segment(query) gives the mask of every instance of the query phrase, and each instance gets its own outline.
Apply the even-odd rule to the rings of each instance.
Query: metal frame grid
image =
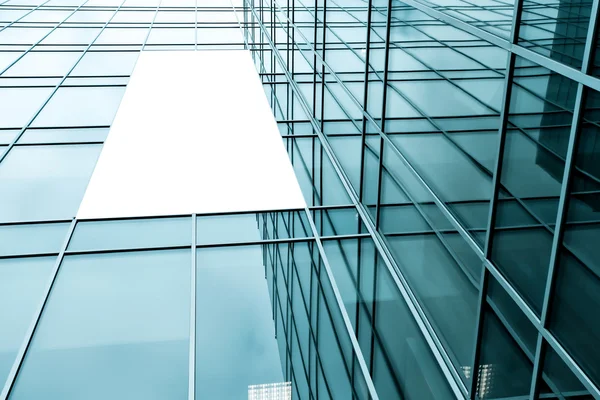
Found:
[[[542,376],[545,346],[550,346],[584,386],[588,396],[600,398],[600,390],[548,327],[548,311],[556,277],[555,270],[565,228],[565,217],[572,180],[577,139],[580,135],[585,91],[598,90],[600,81],[591,75],[596,44],[598,1],[586,2],[578,6],[587,7],[588,17],[574,22],[585,24],[583,57],[580,70],[533,51],[532,41],[519,34],[519,27],[545,24],[544,20],[521,22],[521,16],[536,8],[531,2],[516,1],[514,5],[499,2],[496,11],[503,9],[513,11],[510,20],[493,24],[485,21],[461,21],[466,9],[450,6],[439,7],[432,2],[413,0],[376,6],[371,2],[346,7],[332,0],[315,3],[313,10],[300,1],[288,4],[251,1],[247,3],[247,19],[259,22],[247,35],[251,37],[261,36],[261,45],[266,40],[271,51],[256,52],[258,65],[269,64],[271,68],[260,69],[291,156],[312,180],[311,196],[314,204],[332,204],[318,198],[323,192],[323,177],[315,169],[314,162],[329,163],[357,209],[368,232],[373,238],[388,268],[396,274],[398,284],[406,290],[406,302],[414,305],[413,316],[422,326],[423,335],[427,338],[449,381],[456,384],[455,395],[476,398],[485,304],[489,303],[488,282],[491,277],[498,282],[538,332],[538,341],[532,361],[534,371],[529,398],[538,398]],[[398,90],[387,82],[392,74],[388,67],[390,49],[407,46],[390,38],[397,10],[402,25],[416,28],[434,23],[423,19],[402,20],[401,12],[408,16],[408,10],[415,10],[473,36],[472,46],[495,46],[508,52],[505,69],[495,71],[503,80],[503,100],[496,112],[499,120],[497,155],[492,168],[484,166],[462,149],[463,153],[487,173],[493,187],[486,226],[482,229],[469,227],[439,191],[399,147],[393,139],[394,129],[386,129],[386,96],[389,90]],[[500,190],[505,189],[500,181],[507,131],[512,86],[525,89],[514,77],[517,56],[578,83],[566,156],[562,159],[565,165],[558,205],[557,230],[538,220],[553,236],[549,269],[541,318],[492,260],[492,238],[495,225]],[[414,293],[402,267],[389,250],[388,233],[381,230],[382,177],[386,172],[384,147],[401,159],[410,178],[417,180],[430,197],[430,202],[423,202],[405,193],[448,250],[453,251],[442,238],[450,231],[457,232],[482,262],[484,268],[477,284],[479,294],[474,353],[470,370],[474,372],[465,386],[442,339],[423,309],[419,298]],[[351,176],[343,154],[335,149],[334,144],[344,136],[360,139],[360,168],[358,183]],[[378,155],[376,203],[371,205],[364,195],[365,187],[370,183],[365,168],[365,152]],[[326,50],[358,55],[364,67],[362,80],[357,72],[346,72],[340,65],[339,60],[326,57]],[[372,34],[383,38],[384,63],[380,73],[371,66]],[[344,24],[327,22],[328,15],[338,15],[346,12],[346,27],[360,31],[363,38],[348,42],[342,38]],[[369,86],[374,76],[383,83],[383,89],[373,95],[383,99],[381,111],[370,110]],[[345,118],[324,116],[324,95],[327,91],[345,114]],[[437,229],[423,207],[432,204],[445,217],[451,228]],[[289,62],[291,57],[303,57],[312,69],[312,83],[305,72],[297,73],[298,63]],[[313,143],[312,168],[299,152],[301,140]],[[438,119],[420,108],[419,113],[447,137],[453,133],[436,123]],[[453,80],[448,72],[437,70],[422,59],[417,59],[433,73],[449,81]],[[511,26],[510,32],[490,34],[490,26]],[[300,9],[313,18],[314,22],[298,23]],[[367,143],[364,138],[380,136],[378,149]],[[373,29],[372,14],[379,14],[378,26],[386,31]],[[361,96],[351,85],[362,81],[364,89]],[[272,36],[276,24],[286,39]],[[450,43],[435,39],[437,47],[453,47]],[[310,25],[315,29],[311,37],[304,27]],[[476,240],[477,233],[485,233],[485,240]],[[339,130],[327,128],[336,124],[343,125]],[[268,12],[272,19],[266,20],[261,16]],[[409,103],[411,97],[398,93]],[[476,8],[475,3],[461,2]],[[558,8],[561,4],[547,6]],[[273,66],[273,56],[278,64]]]
[[[531,354],[533,371],[528,398],[564,397],[540,392],[543,380],[546,349],[552,349],[593,398],[600,398],[600,389],[548,326],[564,234],[577,147],[588,92],[600,90],[593,64],[597,42],[598,0],[577,3],[587,11],[567,11],[567,16],[547,17],[541,5],[530,1],[500,2],[484,7],[473,1],[459,0],[452,6],[424,0],[343,2],[339,0],[265,2],[257,0],[224,4],[172,3],[165,0],[144,3],[91,5],[91,1],[61,5],[48,0],[36,6],[10,0],[0,3],[0,11],[19,13],[18,17],[0,22],[0,34],[19,29],[47,30],[27,44],[0,40],[0,52],[19,54],[0,71],[0,89],[49,88],[49,93],[21,126],[1,126],[1,130],[17,132],[1,149],[0,170],[15,149],[31,146],[79,146],[104,142],[96,137],[80,139],[23,141],[28,131],[59,129],[109,129],[110,121],[104,124],[32,126],[61,88],[125,87],[128,74],[75,75],[76,68],[90,53],[134,53],[143,50],[201,50],[207,48],[248,48],[253,54],[296,172],[309,178],[302,186],[309,203],[309,236],[300,238],[272,239],[261,242],[270,255],[279,244],[314,242],[317,260],[313,265],[317,277],[325,276],[333,288],[335,304],[327,305],[340,310],[344,323],[338,335],[349,335],[355,360],[346,369],[353,384],[358,377],[367,384],[367,394],[355,392],[355,397],[378,397],[373,381],[373,358],[366,359],[362,353],[372,354],[377,333],[371,336],[369,349],[356,338],[360,320],[353,321],[344,305],[323,245],[327,241],[372,239],[376,255],[375,268],[386,269],[456,398],[477,398],[486,308],[497,310],[488,290],[491,279],[498,283],[538,333],[535,352]],[[553,226],[539,219],[530,226],[543,226],[553,236],[541,315],[537,313],[492,258],[494,231],[511,228],[495,226],[501,197],[503,160],[510,123],[509,118],[513,88],[541,98],[515,78],[517,59],[528,61],[551,73],[570,79],[577,85],[556,218]],[[391,243],[394,238],[422,234],[433,235],[477,290],[476,319],[469,377],[461,369],[447,341]],[[444,138],[474,169],[486,176],[491,189],[487,200],[455,201],[448,199],[398,141],[398,135],[432,133]],[[443,84],[485,111],[439,116],[401,85],[409,82]],[[0,227],[70,222],[67,238],[60,251],[50,283],[0,398],[7,399],[64,256],[77,221],[61,218],[0,221]],[[45,52],[79,54],[59,77],[36,73],[10,75],[27,55]],[[485,163],[453,136],[462,129],[472,133],[496,131],[498,139],[493,164]],[[581,48],[580,68],[551,52],[556,31],[547,27],[553,23],[578,26],[573,38],[568,31],[559,34]],[[328,221],[327,210],[356,209],[358,220],[356,233],[324,236],[318,232]],[[408,205],[425,221],[423,229],[409,232],[387,229],[389,209]],[[455,233],[482,264],[481,276],[475,276],[447,238]],[[500,103],[488,102],[465,83],[495,80],[503,90]],[[471,225],[457,209],[462,204],[476,204],[487,203],[486,226]],[[51,35],[64,29],[93,29],[98,33],[87,41],[50,41]],[[469,67],[442,66],[425,53],[440,51],[462,59]],[[490,65],[472,49],[500,50],[506,57],[506,67]],[[359,167],[357,173],[351,171],[339,144],[348,139],[360,144],[351,164]],[[392,182],[407,200],[401,202],[388,201],[386,192]],[[220,33],[237,30],[243,28],[243,40],[220,39]],[[162,39],[159,34],[194,31],[193,40],[182,40],[176,35]],[[551,36],[531,39],[523,27],[540,29]],[[127,40],[99,40],[105,31],[118,32]],[[310,350],[307,380],[311,379],[318,354]],[[407,104],[417,115],[395,115],[395,108]],[[289,291],[284,305],[291,324],[295,324]],[[402,52],[413,67],[401,68],[394,56]],[[0,256],[6,258],[57,255],[57,252]],[[52,11],[63,12],[63,17],[53,22],[47,19]],[[189,396],[194,399],[195,383],[190,373]],[[275,287],[272,307],[282,306]],[[373,330],[376,311],[373,304],[371,326]],[[135,19],[143,14],[150,16],[141,23]],[[517,335],[508,322],[504,322],[511,334]],[[558,11],[561,2],[547,6]],[[398,31],[411,32],[406,40]],[[347,56],[341,64],[338,53]],[[190,356],[190,371],[196,365]],[[470,127],[463,121],[476,121]]]

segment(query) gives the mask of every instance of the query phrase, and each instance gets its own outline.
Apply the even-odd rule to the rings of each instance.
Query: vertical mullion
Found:
[[[381,118],[381,124],[380,129],[383,134],[385,131],[386,110],[389,68],[390,37],[391,35],[391,22],[393,7],[392,0],[388,0],[387,8],[385,41],[384,60],[383,85]],[[384,140],[380,137],[378,173],[377,184],[376,217],[375,215],[375,229],[379,229],[380,211],[380,205],[382,194],[381,185],[382,187],[383,165]]]
[[[370,71],[370,42],[372,19],[372,0],[368,0],[367,11],[367,29],[365,43],[365,70],[364,74],[363,109],[362,121],[361,144],[360,176],[359,185],[359,193],[358,193],[360,201],[364,201],[364,193],[365,175],[364,171],[365,163],[365,150],[366,142],[367,120],[365,115],[368,111],[368,91]],[[361,224],[360,218],[357,222],[360,230]]]
[[[196,253],[197,231],[197,215],[192,213],[191,244],[191,274],[190,319],[189,357],[189,373],[188,400],[195,400],[195,387],[196,365],[196,304],[197,282],[197,260]]]
[[[484,249],[484,258],[490,259],[492,250],[493,230],[495,224],[498,199],[500,188],[500,176],[503,162],[512,88],[516,58],[514,53],[508,51],[508,56],[504,84],[504,90],[502,108],[500,114],[500,124],[498,136],[499,137],[492,186],[492,194],[488,214],[488,221]],[[479,369],[478,369],[481,350],[485,308],[490,273],[484,262],[482,266],[479,295],[477,309],[475,341],[471,366],[470,398],[475,400],[476,396]],[[515,0],[510,41],[513,44],[517,42],[518,38],[523,0]]]

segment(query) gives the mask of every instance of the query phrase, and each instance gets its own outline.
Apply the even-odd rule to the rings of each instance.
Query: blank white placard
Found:
[[[257,73],[248,50],[230,51],[196,51],[142,52],[137,63],[76,217],[81,219],[147,216],[302,208],[306,205]]]

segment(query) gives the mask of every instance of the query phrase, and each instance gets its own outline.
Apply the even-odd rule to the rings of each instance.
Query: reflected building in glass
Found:
[[[600,73],[598,47],[598,1],[340,0],[0,0],[0,399],[237,399],[249,397],[249,387],[288,381],[292,399],[600,399]],[[248,53],[262,87],[306,206],[206,209],[84,218],[77,212],[99,171],[140,73],[145,52],[194,52],[206,54],[215,51]],[[138,136],[139,148],[122,167],[147,178],[129,180],[136,193],[139,181],[163,193],[196,187],[200,198],[213,198],[231,182],[220,175],[249,168],[231,161],[228,168],[197,167],[206,156],[230,157],[236,143],[190,147],[176,120],[157,135]],[[199,133],[210,123],[195,106],[217,100],[201,91],[165,99],[158,90],[145,101],[181,103]],[[254,109],[232,106],[227,117],[209,125],[214,138]],[[214,85],[225,87],[229,79],[216,64],[197,74]],[[269,200],[286,185],[271,177],[259,194]],[[125,203],[130,193],[104,190],[105,203]],[[178,168],[190,160],[185,181],[157,173]],[[165,69],[162,78],[177,77],[180,70]],[[248,199],[258,192],[248,185]],[[139,203],[158,201],[151,196]]]

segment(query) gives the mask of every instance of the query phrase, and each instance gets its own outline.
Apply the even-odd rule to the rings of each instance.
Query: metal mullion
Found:
[[[25,335],[14,362],[7,377],[2,391],[0,394],[0,400],[6,400],[8,397],[15,383],[18,372],[23,364],[26,353],[30,345],[46,304],[47,304],[51,291],[58,274],[65,255],[65,251],[71,239],[77,222],[75,218],[72,221],[54,266],[50,274],[50,278],[44,290],[42,300],[36,309],[31,323]]]
[[[190,303],[189,350],[188,395],[188,400],[195,400],[196,386],[195,388],[196,370],[196,304],[197,282],[197,261],[196,253],[197,231],[197,221],[196,214],[192,214],[191,243],[191,284]]]
[[[41,112],[44,107],[48,104],[54,95],[58,91],[60,87],[66,80],[69,75],[76,67],[88,51],[98,38],[104,31],[110,22],[115,16],[126,0],[123,0],[109,19],[100,30],[93,40],[87,46],[73,65],[61,79],[50,94],[34,114],[15,136],[11,142],[0,156],[0,163],[4,160],[10,151],[20,139],[26,130]]]
[[[391,26],[392,14],[393,10],[392,5],[392,0],[388,0],[386,22],[386,31],[384,57],[383,85],[381,119],[381,124],[380,128],[381,132],[385,132],[385,125],[387,105],[388,78],[389,72],[389,62],[390,46]],[[379,141],[379,159],[377,185],[377,195],[375,215],[375,229],[379,229],[381,209],[382,187],[384,148],[384,141],[380,136]]]
[[[317,65],[316,61],[317,61],[316,45],[318,26],[318,0],[314,0],[314,9],[315,7],[314,16],[314,22],[313,35],[315,43],[314,42],[315,47],[315,51],[313,54],[313,66],[312,64],[313,70],[313,99],[312,116],[315,117],[316,115],[316,93]],[[302,36],[306,43],[310,43],[303,34]],[[298,29],[297,25],[292,25],[294,26],[294,30]]]
[[[364,80],[363,103],[362,108],[367,112],[368,104],[368,91],[370,67],[369,63],[370,61],[370,41],[372,20],[371,16],[372,0],[368,0],[367,17],[367,29],[365,43],[366,52],[365,57],[365,68],[363,82]],[[359,191],[358,195],[360,201],[363,201],[365,181],[365,151],[367,128],[367,121],[365,115],[362,116],[361,143],[360,177],[359,184]],[[360,221],[357,221],[360,230],[362,226]]]

